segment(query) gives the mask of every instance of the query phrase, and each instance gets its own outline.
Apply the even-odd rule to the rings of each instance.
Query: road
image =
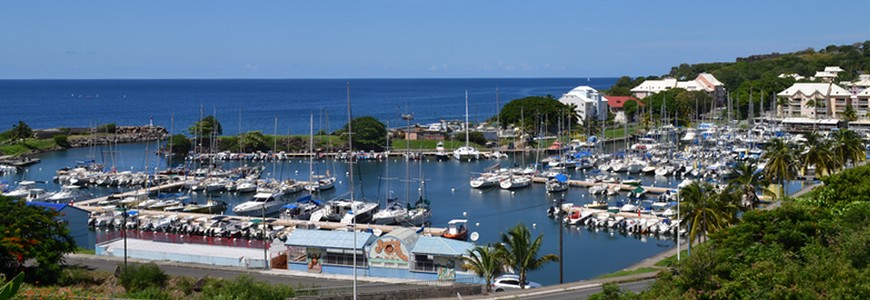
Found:
[[[569,291],[548,293],[539,295],[523,296],[518,298],[525,300],[530,299],[565,300],[587,299],[593,294],[600,292],[602,290],[601,285],[595,285],[593,286]],[[626,290],[634,292],[639,292],[649,287],[655,280],[652,279],[638,281],[619,284],[619,285],[622,290]]]

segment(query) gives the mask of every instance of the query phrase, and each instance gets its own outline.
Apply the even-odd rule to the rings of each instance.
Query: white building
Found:
[[[558,101],[564,104],[574,104],[576,107],[576,111],[580,119],[578,121],[582,123],[591,118],[598,117],[602,115],[606,117],[607,107],[607,99],[602,96],[597,90],[588,86],[578,86],[573,89],[558,99]]]
[[[835,118],[844,111],[847,105],[851,102],[852,97],[852,93],[841,87],[832,83],[795,83],[790,87],[783,91],[777,94],[778,97],[787,100],[787,104],[779,107],[779,112],[782,117],[802,117],[818,119]],[[861,108],[866,111],[866,104]],[[817,103],[814,107],[810,101]],[[858,110],[860,106],[856,107],[852,106]],[[861,116],[860,111],[857,115]]]
[[[702,91],[706,92],[714,99],[718,102],[723,102],[725,98],[725,93],[724,84],[717,80],[713,75],[706,73],[700,73],[694,80],[688,81],[678,81],[673,78],[668,78],[660,80],[646,80],[639,85],[631,89],[632,96],[642,99],[656,93],[674,88],[681,88],[690,91]]]

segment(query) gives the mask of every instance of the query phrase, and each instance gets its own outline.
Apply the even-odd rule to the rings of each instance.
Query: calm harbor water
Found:
[[[390,160],[390,176],[399,178],[390,182],[391,189],[403,199],[408,186],[412,200],[418,197],[420,166],[426,181],[426,190],[433,209],[432,225],[443,228],[450,219],[466,217],[470,222],[471,231],[480,233],[480,244],[493,243],[500,241],[500,233],[519,223],[528,225],[534,235],[544,234],[542,253],[558,253],[559,222],[547,217],[546,210],[557,199],[563,197],[568,201],[580,204],[592,201],[592,197],[580,188],[572,188],[563,195],[547,195],[543,185],[536,184],[529,188],[512,192],[498,189],[476,190],[469,188],[468,181],[473,173],[482,171],[496,162],[486,160],[462,163],[455,161],[438,162],[434,160],[408,163],[412,182],[406,182],[406,162],[400,158]],[[565,280],[572,281],[585,279],[624,268],[674,246],[674,241],[625,236],[617,232],[587,230],[584,226],[564,228]],[[76,160],[88,159],[93,151],[84,147],[70,150],[39,154],[42,162],[17,173],[0,178],[8,182],[31,180],[47,181],[45,188],[50,191],[58,190],[59,186],[51,181],[57,169],[74,165]],[[116,164],[119,170],[142,171],[147,157],[149,168],[164,168],[167,162],[153,154],[154,145],[136,144],[128,144],[117,147]],[[356,196],[372,200],[383,199],[385,193],[383,181],[385,162],[363,161],[353,166],[362,182],[358,187]],[[309,166],[307,159],[264,164],[264,177],[306,179]],[[325,200],[346,195],[349,190],[346,163],[326,160],[318,163],[314,169],[333,170],[338,178],[335,190],[324,192],[320,197]],[[558,283],[558,264],[553,263],[532,274],[532,280],[547,284]],[[246,200],[245,196],[225,194],[217,197],[231,204],[226,214],[231,214],[231,207]],[[659,180],[649,177],[644,179],[644,185],[677,185],[678,181]],[[113,188],[90,188],[91,192],[102,195],[120,190]],[[523,164],[523,157],[516,157],[512,160],[500,160],[502,165]],[[237,166],[246,162],[226,162],[225,167]],[[570,174],[576,179],[583,178],[584,172]],[[193,195],[193,199],[204,199],[204,195]],[[295,199],[299,195],[287,196],[288,201]],[[531,162],[532,157],[526,157],[525,162]]]

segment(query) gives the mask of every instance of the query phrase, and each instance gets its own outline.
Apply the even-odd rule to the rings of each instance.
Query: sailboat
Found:
[[[453,154],[454,158],[461,161],[465,160],[466,161],[476,160],[479,159],[480,154],[477,149],[469,145],[469,134],[470,130],[469,126],[468,107],[468,94],[466,89],[465,98],[465,132],[466,138],[465,145],[454,150]]]
[[[316,175],[313,168],[314,160],[313,135],[313,115],[310,115],[310,128],[309,151],[310,156],[309,163],[309,182],[305,185],[304,189],[312,193],[316,193],[321,191],[330,189],[334,188],[334,184],[336,179],[335,177],[330,175],[328,169],[325,175]]]
[[[408,212],[403,205],[398,200],[398,198],[390,188],[389,182],[393,179],[389,175],[389,146],[390,144],[389,133],[387,139],[387,152],[385,152],[386,159],[385,166],[385,173],[383,179],[385,183],[386,196],[384,208],[373,215],[372,220],[373,223],[381,225],[393,225],[399,223],[399,218]],[[389,128],[389,123],[387,125]]]

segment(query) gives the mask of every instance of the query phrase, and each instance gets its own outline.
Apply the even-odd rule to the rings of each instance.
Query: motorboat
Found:
[[[221,214],[225,212],[227,207],[227,203],[223,201],[210,199],[203,204],[195,203],[189,203],[184,207],[183,212],[197,213],[216,214]]]
[[[21,181],[14,190],[8,192],[3,194],[4,196],[16,198],[26,198],[29,194],[30,189],[34,188],[37,182],[33,181]]]
[[[443,141],[439,141],[436,146],[436,149],[435,156],[438,161],[444,161],[449,160],[450,156],[446,151],[444,145]]]
[[[477,177],[470,180],[470,185],[472,188],[481,189],[493,187],[499,185],[501,180],[501,176],[493,174],[483,174]]]
[[[256,216],[276,214],[285,203],[280,199],[283,197],[283,193],[279,191],[275,192],[269,193],[258,193],[254,195],[253,199],[240,204],[233,208],[233,213],[237,215],[248,216]]]
[[[337,178],[328,175],[313,175],[313,181],[307,184],[304,189],[310,192],[315,193],[334,188],[334,184]]]
[[[46,201],[51,202],[60,203],[64,203],[72,201],[79,201],[89,199],[94,196],[90,193],[81,189],[80,186],[72,185],[68,185],[62,187],[61,191],[55,193],[45,199]]]
[[[369,223],[372,221],[373,215],[377,213],[379,208],[379,203],[355,200],[350,204],[350,210],[347,211],[340,221],[340,223],[344,224],[361,223]]]
[[[448,222],[448,226],[444,231],[441,236],[445,238],[464,241],[468,239],[468,230],[467,226],[468,220],[464,219],[453,219]]]
[[[317,200],[313,200],[311,195],[307,195],[297,199],[295,203],[285,205],[280,208],[281,216],[287,218],[301,220],[309,220],[313,212],[318,210],[322,207],[322,203]]]
[[[546,183],[546,189],[548,193],[556,193],[563,192],[568,190],[568,184],[565,180],[561,181],[557,178],[550,178]]]

